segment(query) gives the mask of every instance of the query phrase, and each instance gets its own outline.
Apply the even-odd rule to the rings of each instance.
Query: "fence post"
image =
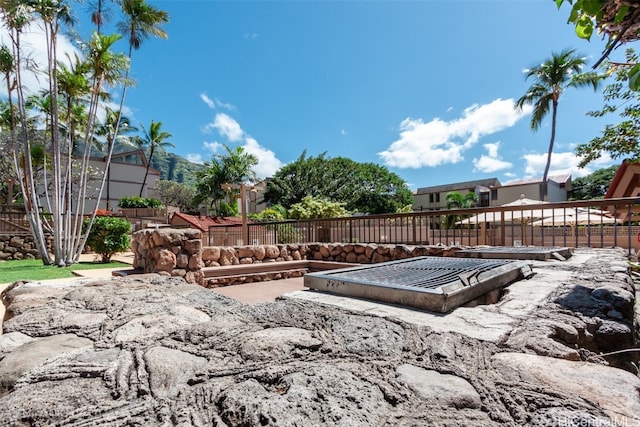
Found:
[[[417,234],[416,225],[415,216],[412,216],[411,218],[412,222],[413,234],[413,244],[417,244]]]

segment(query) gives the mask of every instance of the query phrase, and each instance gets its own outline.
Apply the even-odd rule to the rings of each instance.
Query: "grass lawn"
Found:
[[[77,277],[71,272],[76,270],[108,268],[122,268],[124,269],[132,267],[128,264],[115,261],[109,263],[93,262],[81,262],[67,267],[45,266],[39,258],[34,260],[18,260],[0,261],[0,283],[12,283],[19,280],[42,280]]]

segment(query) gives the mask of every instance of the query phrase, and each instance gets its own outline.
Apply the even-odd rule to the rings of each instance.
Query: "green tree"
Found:
[[[395,213],[412,204],[413,200],[413,194],[403,179],[383,166],[372,163],[359,163],[347,160],[345,167],[350,172],[346,184],[338,190],[339,197],[338,201],[345,203],[346,209],[370,214]]]
[[[156,122],[152,120],[148,131],[143,125],[143,136],[137,139],[139,146],[143,148],[148,148],[148,155],[145,173],[142,185],[141,186],[139,196],[142,197],[148,174],[155,151],[159,149],[163,150],[167,147],[175,147],[175,145],[167,140],[172,137],[171,133],[161,130],[162,122]]]
[[[599,110],[586,113],[594,117],[615,116],[616,124],[607,124],[600,135],[586,143],[580,144],[576,147],[575,151],[580,160],[579,166],[583,167],[600,158],[607,152],[614,159],[626,158],[635,161],[640,160],[640,146],[637,142],[640,138],[640,92],[632,90],[625,83],[629,77],[629,67],[624,65],[603,63],[603,67],[607,69],[607,73],[613,76],[614,81],[603,88],[604,106]],[[633,49],[628,49],[626,53],[627,63],[638,63],[638,56]]]
[[[159,199],[167,206],[178,206],[182,212],[188,212],[193,210],[194,206],[195,191],[193,188],[183,184],[166,180],[158,180],[155,184],[155,188],[159,196]]]
[[[208,203],[209,207],[213,209],[215,215],[230,216],[236,214],[236,209],[229,201],[238,199],[239,189],[223,189],[223,184],[244,184],[256,182],[257,178],[253,167],[259,163],[255,155],[245,152],[243,147],[238,146],[234,150],[224,144],[225,154],[215,154],[210,162],[204,162],[204,168],[196,173],[197,182],[195,204]]]
[[[64,71],[60,73],[58,53],[58,33],[72,24],[69,2],[44,0],[30,2],[6,0],[0,4],[1,21],[9,33],[10,52],[15,64],[12,70],[4,76],[10,88],[7,97],[16,106],[15,121],[12,133],[14,166],[18,175],[27,215],[37,248],[45,264],[67,265],[77,261],[85,242],[86,234],[82,235],[82,214],[87,196],[87,187],[89,176],[89,153],[85,151],[79,159],[70,162],[69,157],[70,132],[59,132],[64,121],[65,110],[58,103],[59,95],[64,98],[70,88],[78,86],[67,80]],[[34,21],[39,21],[44,31],[43,41],[46,45],[47,56],[37,71],[48,84],[49,109],[45,115],[52,131],[46,134],[47,140],[43,146],[47,153],[41,157],[46,163],[42,177],[48,181],[43,182],[37,179],[38,166],[32,159],[33,146],[42,144],[29,130],[26,97],[27,89],[23,81],[23,71],[31,65],[21,36],[24,28]],[[82,99],[88,113],[82,116],[86,147],[87,135],[91,134],[100,95],[106,87],[117,83],[128,63],[111,50],[118,37],[93,35],[89,41],[83,43],[84,58],[82,72],[86,73],[90,88],[89,95]],[[45,232],[53,235],[53,261],[47,246]],[[69,184],[72,177],[79,177],[71,189]],[[78,117],[78,108],[74,105],[73,114]],[[42,188],[47,192],[43,196],[37,192]],[[72,193],[76,204],[71,205]]]
[[[278,170],[268,182],[264,195],[264,201],[273,204],[280,204],[288,209],[294,204],[301,202],[305,196],[318,196],[334,194],[344,180],[345,171],[340,169],[330,170],[325,152],[316,157],[306,157],[306,149],[296,161],[289,163]]]
[[[572,8],[567,22],[574,25],[578,37],[589,41],[594,32],[607,38],[606,48],[599,60],[595,62],[594,68],[607,58],[612,51],[623,44],[640,39],[640,32],[636,31],[640,24],[640,2],[612,0],[555,0],[559,10],[564,3],[569,3]],[[640,66],[637,62],[630,65],[628,85],[633,90],[640,90]]]
[[[603,198],[611,183],[615,174],[619,167],[619,165],[615,165],[610,167],[598,170],[586,176],[574,179],[572,182],[572,188],[569,194],[569,200],[584,200],[599,199]]]
[[[516,107],[521,109],[526,105],[534,104],[530,125],[533,131],[538,130],[550,110],[552,115],[551,132],[548,148],[547,159],[541,186],[540,197],[543,201],[547,193],[547,181],[555,139],[558,103],[561,95],[567,88],[591,86],[596,90],[601,78],[595,73],[581,73],[582,69],[586,62],[585,58],[578,56],[573,48],[557,53],[552,53],[551,57],[540,64],[529,69],[526,74],[526,79],[533,78],[534,82],[525,95],[519,98],[516,103]]]
[[[88,40],[79,40],[80,57],[62,66],[58,53],[58,35],[72,29],[70,0],[1,0],[0,5],[0,24],[7,30],[9,45],[0,48],[1,77],[6,83],[9,108],[10,153],[36,246],[45,264],[68,265],[77,261],[84,247],[90,227],[82,229],[82,218],[87,200],[94,199],[99,204],[106,177],[103,177],[96,199],[89,184],[94,175],[89,167],[97,115],[105,93],[113,93],[119,86],[128,87],[129,57],[114,50],[120,35],[94,32]],[[45,130],[32,131],[29,123],[34,116],[27,103],[28,88],[24,76],[26,70],[35,71],[46,85],[47,108],[40,111],[41,123],[47,123]],[[29,58],[22,36],[24,29],[36,22],[43,28],[47,55],[44,61],[36,63]],[[49,254],[45,233],[53,235],[53,257]],[[42,148],[42,155],[33,156],[34,149]],[[110,161],[110,152],[107,157],[107,167]],[[72,156],[76,145],[79,150]]]
[[[295,219],[307,219],[328,218],[332,218],[349,216],[350,214],[344,207],[344,203],[333,202],[326,198],[310,196],[305,196],[302,201],[291,206],[289,210],[289,217]]]
[[[406,184],[399,176],[390,172],[384,167],[371,163],[359,163],[343,157],[329,158],[325,152],[316,157],[307,157],[305,150],[297,160],[286,165],[276,172],[273,178],[268,181],[264,197],[265,201],[275,204],[281,204],[287,208],[302,201],[304,197],[309,196],[329,198],[333,202],[344,203],[346,210],[370,213],[386,213],[395,212],[412,203],[414,197]]]

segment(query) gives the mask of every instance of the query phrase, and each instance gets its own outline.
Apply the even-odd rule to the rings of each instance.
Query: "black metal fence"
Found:
[[[387,215],[372,215],[337,218],[292,221],[250,222],[248,226],[248,241],[244,242],[241,225],[209,228],[208,245],[243,245],[324,242],[363,243],[418,244],[516,246],[524,245],[577,247],[581,246],[600,247],[617,246],[636,251],[640,250],[640,198],[628,198],[536,204],[516,206],[443,210]]]
[[[521,245],[578,247],[582,246],[599,247],[619,246],[631,251],[640,252],[640,197],[625,198],[480,208],[444,210],[387,215],[372,215],[310,220],[262,222],[250,221],[247,227],[248,240],[243,239],[242,226],[210,227],[206,241],[211,245],[243,245],[325,242],[354,243],[371,243],[476,246],[480,245],[503,246],[517,246]],[[29,225],[24,209],[16,206],[0,206],[0,235],[29,235]]]

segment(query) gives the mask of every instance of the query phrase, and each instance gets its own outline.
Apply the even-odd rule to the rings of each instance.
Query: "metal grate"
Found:
[[[509,259],[532,260],[547,260],[553,258],[560,260],[566,260],[572,256],[571,248],[563,247],[547,247],[525,246],[520,247],[516,246],[512,247],[506,246],[492,246],[490,247],[479,247],[467,249],[457,252],[456,256],[468,258],[496,259],[494,258]]]
[[[491,260],[481,259],[437,257],[420,257],[403,260],[330,271],[306,274],[304,278],[305,287],[350,296],[359,297],[431,310],[444,312],[481,296],[486,293],[533,274],[530,265],[521,261],[498,259]]]
[[[472,273],[479,274],[510,263],[510,261],[502,260],[486,260],[433,257],[426,257],[398,262],[385,263],[371,268],[355,269],[324,274],[328,277],[379,286],[410,287],[416,287],[424,289],[436,289],[459,280],[461,275]]]

